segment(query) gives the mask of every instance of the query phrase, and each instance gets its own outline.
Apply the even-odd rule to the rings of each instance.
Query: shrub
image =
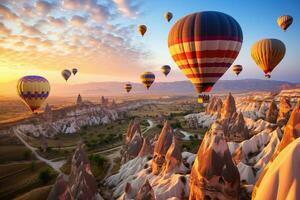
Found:
[[[39,174],[39,180],[44,184],[50,181],[51,179],[50,170],[48,169],[44,169],[46,170],[42,170]]]

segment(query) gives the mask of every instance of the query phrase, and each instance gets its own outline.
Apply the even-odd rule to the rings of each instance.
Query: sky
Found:
[[[300,49],[300,11],[300,0],[294,0],[201,0],[65,0],[61,1],[51,0],[0,0],[0,84],[14,81],[25,75],[41,75],[45,77],[52,83],[64,83],[61,73],[63,69],[78,68],[79,72],[76,76],[69,79],[70,84],[79,83],[108,81],[133,82],[139,82],[139,75],[145,71],[151,71],[155,73],[158,81],[171,81],[188,80],[181,73],[169,54],[167,43],[168,33],[173,24],[182,17],[191,13],[210,10],[219,11],[229,14],[236,19],[242,28],[244,39],[241,51],[234,64],[240,64],[244,65],[244,70],[237,78],[229,69],[221,79],[234,79],[257,78],[262,79],[264,75],[260,68],[256,66],[250,55],[250,48],[255,41],[265,38],[276,38],[282,40],[287,48],[285,57],[272,74],[272,79],[296,82],[300,82],[300,67],[297,62]],[[277,18],[285,13],[293,16],[294,22],[290,27],[287,32],[283,32],[276,23]],[[165,64],[171,65],[172,71],[166,79],[158,69]],[[137,24],[147,24],[148,30],[143,38],[137,33]],[[162,17],[166,11],[172,12],[174,16],[170,24]]]

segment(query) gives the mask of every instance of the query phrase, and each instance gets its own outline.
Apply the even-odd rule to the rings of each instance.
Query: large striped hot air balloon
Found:
[[[170,73],[171,69],[172,68],[168,65],[163,65],[161,68],[161,72],[166,76]]]
[[[144,36],[145,32],[146,34],[147,29],[146,25],[139,25],[138,28],[138,32],[142,35],[140,36]]]
[[[42,104],[46,99],[49,95],[50,89],[50,85],[48,81],[48,80],[43,77],[39,76],[25,76],[18,80],[17,89],[18,95],[20,96],[25,103],[31,110],[33,112],[41,107]]]
[[[128,83],[126,84],[125,84],[124,88],[128,94],[131,90],[132,88],[132,85],[129,83]]]
[[[242,65],[235,65],[232,67],[232,71],[238,76],[243,69]]]
[[[155,75],[151,72],[147,72],[143,73],[140,77],[142,82],[148,90],[150,87],[153,83],[155,79]]]
[[[281,41],[277,39],[262,39],[253,44],[252,48],[251,49],[251,55],[253,59],[256,63],[263,71],[265,74],[266,79],[271,77],[271,75],[270,74],[283,58],[285,54],[286,49],[284,43]]]
[[[78,71],[78,69],[77,68],[73,68],[72,71],[73,75],[76,75]]]
[[[164,15],[165,18],[169,23],[172,18],[173,18],[173,14],[170,12],[166,12]]]
[[[241,27],[235,19],[228,15],[220,12],[210,11],[206,11],[188,15],[178,20],[169,32],[168,41],[169,50],[171,55],[178,66],[185,75],[191,81],[199,95],[198,102],[201,103],[207,99],[207,95],[201,95],[202,92],[207,92],[211,91],[212,87],[216,83],[232,64],[238,55],[242,45],[243,37]]]
[[[70,70],[66,69],[61,72],[61,73],[63,77],[66,81],[70,78],[71,74],[72,74]]]
[[[277,20],[277,23],[282,30],[286,31],[290,25],[291,25],[293,21],[293,17],[289,15],[284,15],[280,16]]]

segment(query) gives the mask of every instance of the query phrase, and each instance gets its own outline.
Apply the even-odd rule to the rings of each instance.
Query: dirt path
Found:
[[[64,163],[65,165],[66,160],[57,161],[53,161],[46,159],[41,156],[36,152],[37,148],[33,147],[25,141],[21,135],[18,131],[19,130],[15,130],[13,131],[16,136],[28,149],[30,149],[37,159],[45,163],[51,167],[56,171],[59,173],[62,173],[60,169],[63,165]]]

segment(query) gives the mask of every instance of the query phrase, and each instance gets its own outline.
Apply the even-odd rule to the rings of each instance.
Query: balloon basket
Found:
[[[208,103],[210,98],[209,95],[206,95],[202,94],[204,95],[199,95],[198,98],[198,102],[199,104]]]

